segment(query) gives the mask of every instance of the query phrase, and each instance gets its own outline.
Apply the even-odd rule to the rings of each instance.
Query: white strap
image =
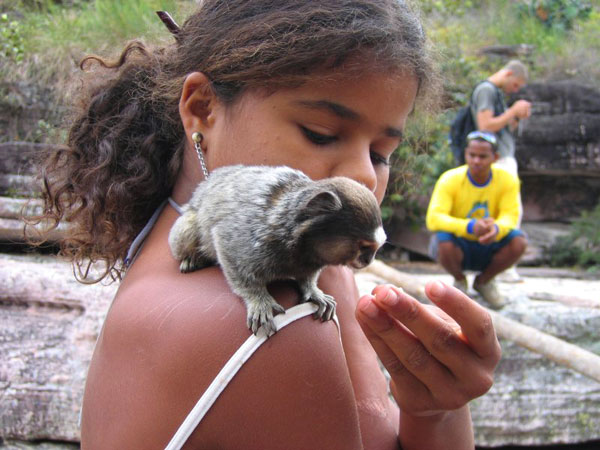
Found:
[[[267,340],[267,336],[262,326],[255,335],[251,335],[235,353],[225,365],[199,400],[177,431],[167,446],[164,450],[180,450],[184,444],[221,393],[243,365],[262,344]],[[311,302],[298,305],[286,310],[286,313],[275,316],[273,320],[277,331],[294,321],[316,312],[319,306]],[[339,322],[335,315],[334,319],[339,331]]]
[[[184,211],[183,212],[183,207],[181,206],[177,203],[170,197],[167,198],[169,199],[167,199],[170,205],[181,215],[183,215]]]

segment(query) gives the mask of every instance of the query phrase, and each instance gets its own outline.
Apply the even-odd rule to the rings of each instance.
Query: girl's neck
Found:
[[[194,150],[190,151],[186,148],[184,152],[184,159],[170,196],[174,201],[180,205],[182,205],[188,202],[199,183],[203,181],[203,177],[199,162]]]

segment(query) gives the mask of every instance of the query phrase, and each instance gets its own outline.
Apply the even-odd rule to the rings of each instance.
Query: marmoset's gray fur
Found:
[[[379,206],[372,192],[362,185],[348,178],[339,177],[313,181],[301,172],[287,167],[247,166],[236,165],[220,168],[212,172],[207,180],[199,184],[189,203],[184,206],[184,213],[174,224],[169,236],[169,244],[182,272],[190,272],[216,263],[220,265],[233,292],[243,298],[247,307],[247,325],[255,334],[262,325],[269,336],[274,333],[273,313],[285,311],[267,291],[267,284],[275,280],[294,279],[298,282],[302,295],[302,301],[311,301],[320,306],[316,314],[323,320],[331,319],[335,311],[335,300],[317,287],[317,279],[322,268],[327,265],[349,265],[355,268],[363,268],[371,262],[376,252],[386,239],[382,226]]]

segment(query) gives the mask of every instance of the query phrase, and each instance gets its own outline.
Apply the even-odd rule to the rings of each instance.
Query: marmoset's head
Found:
[[[296,231],[297,244],[300,251],[311,253],[303,255],[314,263],[320,265],[347,265],[359,269],[370,264],[379,248],[385,243],[386,237],[383,229],[379,205],[373,193],[357,182],[345,177],[336,177],[315,182],[310,188],[308,200],[297,216],[298,227]]]

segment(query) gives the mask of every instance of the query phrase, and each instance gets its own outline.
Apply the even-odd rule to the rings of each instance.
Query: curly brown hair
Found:
[[[81,110],[72,122],[66,146],[54,150],[48,155],[42,167],[44,214],[38,219],[55,227],[61,222],[68,222],[68,234],[61,244],[61,252],[75,262],[80,278],[86,278],[90,262],[105,262],[105,270],[94,282],[110,274],[114,279],[120,277],[128,247],[155,210],[170,194],[181,164],[185,138],[178,111],[178,105],[184,79],[190,72],[201,71],[211,80],[211,86],[218,98],[230,106],[247,89],[261,87],[273,89],[300,85],[320,73],[340,68],[348,78],[372,71],[408,71],[416,76],[421,91],[430,84],[433,72],[426,47],[426,39],[418,16],[408,4],[400,0],[204,0],[194,14],[187,19],[177,34],[177,43],[163,48],[151,49],[139,41],[129,43],[116,61],[110,62],[98,56],[89,56],[82,61],[81,68],[95,67],[89,74],[88,84],[81,96]]]

